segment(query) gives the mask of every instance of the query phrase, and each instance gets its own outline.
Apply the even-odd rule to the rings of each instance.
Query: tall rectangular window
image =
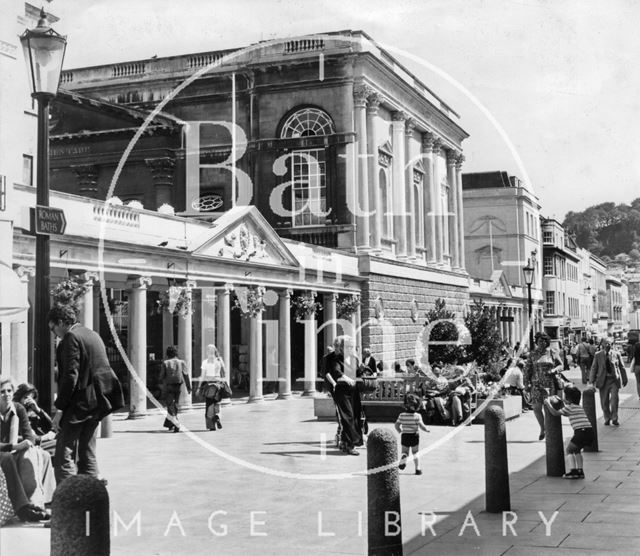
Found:
[[[292,184],[292,207],[294,211],[293,226],[305,226],[324,225],[326,208],[326,158],[324,149],[310,149],[292,152],[291,180]]]
[[[548,244],[553,244],[553,232],[551,231],[543,231],[543,243]]]
[[[554,273],[553,262],[553,258],[549,256],[545,257],[544,258],[544,274],[547,275],[553,275]]]
[[[555,314],[555,292],[551,291],[547,291],[546,294],[546,299],[545,310],[546,314],[551,315]]]
[[[23,155],[23,172],[22,183],[26,185],[33,185],[33,156],[27,155]]]

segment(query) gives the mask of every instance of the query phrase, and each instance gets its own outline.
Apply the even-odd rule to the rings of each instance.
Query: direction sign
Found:
[[[67,222],[63,210],[58,208],[36,205],[35,214],[35,230],[36,234],[51,234],[62,235],[65,231]]]

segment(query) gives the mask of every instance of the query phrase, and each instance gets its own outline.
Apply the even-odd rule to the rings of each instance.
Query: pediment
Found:
[[[497,270],[492,273],[490,278],[492,285],[490,291],[491,295],[499,295],[510,298],[513,297],[511,287],[505,274],[503,270]]]
[[[254,206],[245,206],[232,208],[216,220],[210,235],[194,248],[193,255],[225,259],[258,264],[292,267],[298,267],[299,263],[278,235]]]

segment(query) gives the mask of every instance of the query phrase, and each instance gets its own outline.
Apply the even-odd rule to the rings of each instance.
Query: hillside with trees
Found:
[[[614,260],[618,262],[637,266],[640,262],[640,198],[636,198],[630,205],[622,203],[617,205],[612,202],[601,203],[590,207],[581,212],[570,211],[566,214],[563,224],[565,229],[575,233],[577,243],[608,262]]]

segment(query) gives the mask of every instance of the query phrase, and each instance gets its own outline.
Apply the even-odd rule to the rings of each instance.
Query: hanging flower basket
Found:
[[[191,315],[193,311],[191,297],[187,292],[187,288],[174,286],[172,286],[167,290],[162,293],[158,302],[158,310],[161,314],[162,310],[166,310],[173,314],[176,314],[184,318]]]
[[[309,292],[295,296],[292,300],[291,303],[294,313],[295,319],[299,321],[307,320],[316,315],[318,311],[322,309],[322,305],[318,302],[315,301],[315,295]]]
[[[360,298],[356,295],[352,295],[345,298],[340,299],[337,304],[337,317],[341,319],[348,319],[352,317],[357,311],[361,304]]]
[[[58,283],[50,292],[53,298],[53,305],[65,305],[70,306],[75,310],[76,314],[79,312],[79,306],[81,298],[86,292],[88,288],[83,284],[81,284],[72,278],[67,278]]]
[[[234,309],[240,311],[244,318],[255,318],[265,311],[265,305],[263,297],[264,293],[264,288],[260,287],[249,287],[247,288],[238,288],[236,291],[236,296],[234,299]]]

